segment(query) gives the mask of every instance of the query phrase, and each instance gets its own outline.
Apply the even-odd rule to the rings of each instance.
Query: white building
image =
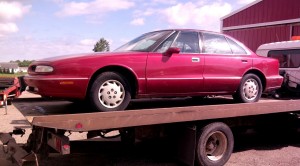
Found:
[[[18,63],[7,63],[3,62],[1,63],[0,64],[0,73],[16,73],[20,72],[20,66],[19,68]]]

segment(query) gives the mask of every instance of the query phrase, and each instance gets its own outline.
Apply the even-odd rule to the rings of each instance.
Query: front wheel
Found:
[[[97,77],[93,83],[91,88],[90,91],[90,100],[92,105],[99,111],[105,112],[112,111],[117,111],[124,110],[128,105],[131,99],[130,87],[128,81],[121,75],[115,72],[104,72]]]
[[[246,74],[242,79],[239,87],[237,91],[233,96],[234,99],[239,102],[248,103],[256,102],[260,99],[262,92],[262,84],[260,79],[257,75],[253,74]]]
[[[233,135],[230,128],[225,124],[220,122],[214,122],[216,123],[211,123],[203,127],[198,134],[197,138],[196,157],[197,161],[197,165],[204,166],[217,166],[224,165],[229,159],[231,155],[233,150],[234,140]]]

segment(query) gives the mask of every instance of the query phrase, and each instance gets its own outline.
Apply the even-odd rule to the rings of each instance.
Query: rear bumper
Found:
[[[266,81],[266,85],[265,92],[267,92],[275,90],[280,88],[283,82],[283,77],[279,75],[278,76],[268,77],[267,77]]]

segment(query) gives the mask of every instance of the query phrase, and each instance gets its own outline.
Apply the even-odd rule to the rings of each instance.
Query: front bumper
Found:
[[[29,91],[43,96],[55,97],[64,98],[73,98],[84,99],[89,80],[88,78],[70,77],[47,76],[32,76],[28,75],[23,78],[28,86]]]

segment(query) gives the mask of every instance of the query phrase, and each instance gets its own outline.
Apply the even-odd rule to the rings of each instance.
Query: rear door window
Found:
[[[232,39],[228,38],[226,38],[228,42],[233,53],[234,54],[247,54],[247,53],[244,48],[243,48],[234,41]]]
[[[232,54],[231,48],[230,47],[227,41],[223,35],[208,33],[202,33],[203,37],[203,53],[214,54]]]
[[[294,49],[292,50],[272,50],[268,52],[268,57],[270,57],[278,59],[280,64],[280,68],[299,68],[300,66],[300,49]]]

